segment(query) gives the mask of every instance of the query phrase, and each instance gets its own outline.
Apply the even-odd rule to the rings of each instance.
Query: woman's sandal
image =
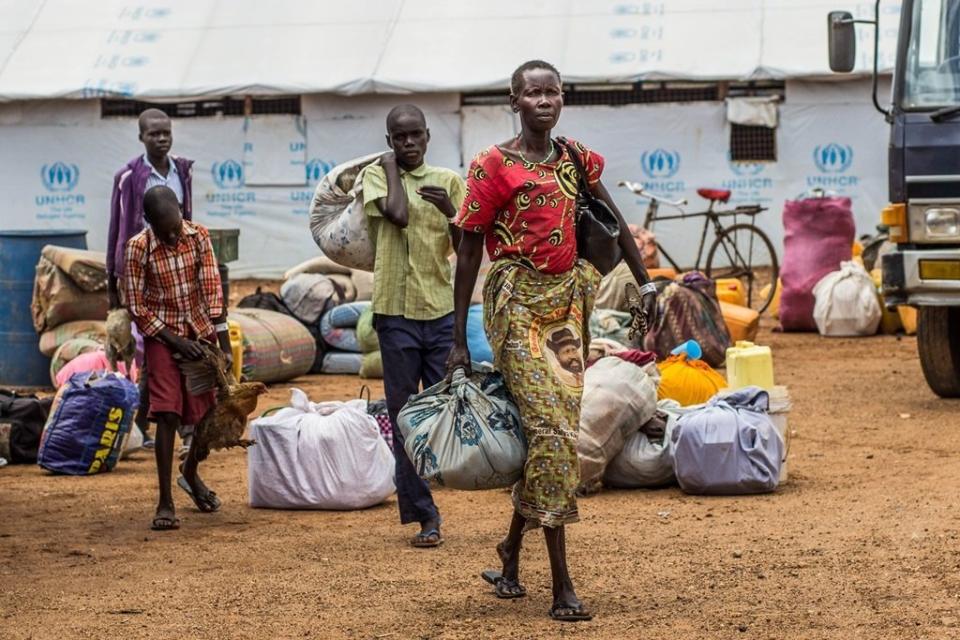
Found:
[[[526,589],[520,584],[518,580],[505,578],[500,572],[493,570],[486,570],[481,573],[481,576],[485,581],[494,586],[494,591],[497,598],[504,599],[513,599],[523,597],[527,595]]]
[[[582,603],[575,606],[560,602],[555,602],[549,611],[549,615],[551,619],[558,621],[574,622],[579,621],[588,621],[592,620],[593,616],[584,606]]]

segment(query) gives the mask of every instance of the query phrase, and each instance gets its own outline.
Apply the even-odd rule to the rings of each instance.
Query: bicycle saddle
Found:
[[[731,196],[732,192],[729,190],[703,188],[697,189],[697,190],[698,195],[708,200],[718,201],[721,203],[727,203]]]

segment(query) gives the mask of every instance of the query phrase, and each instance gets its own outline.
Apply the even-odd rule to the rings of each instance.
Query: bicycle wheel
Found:
[[[764,232],[752,224],[742,223],[725,228],[715,239],[709,250],[706,263],[706,275],[712,279],[731,278],[740,280],[746,294],[748,306],[762,314],[769,306],[775,294],[775,284],[779,275],[779,267],[776,253],[773,244]],[[767,284],[772,284],[765,296],[760,294]]]

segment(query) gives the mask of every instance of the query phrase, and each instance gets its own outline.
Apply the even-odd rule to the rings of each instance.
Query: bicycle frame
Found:
[[[708,209],[702,212],[692,213],[685,212],[675,215],[662,216],[658,215],[660,202],[655,199],[650,199],[644,221],[644,228],[653,231],[652,223],[659,221],[666,221],[702,217],[706,218],[703,225],[696,260],[693,269],[700,270],[701,261],[703,257],[707,232],[712,222],[714,233],[718,235],[722,232],[723,228],[719,221],[720,217],[724,215],[736,215],[737,211],[721,212],[715,212],[713,209],[715,201],[711,200]],[[661,255],[670,263],[675,270],[679,272],[684,270],[665,250],[661,243],[657,242],[657,246]]]

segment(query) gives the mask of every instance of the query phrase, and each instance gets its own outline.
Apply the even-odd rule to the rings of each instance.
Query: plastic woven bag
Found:
[[[813,291],[816,301],[813,314],[819,333],[825,336],[870,336],[876,333],[883,315],[877,297],[876,289],[873,280],[862,266],[852,261],[842,262],[840,270],[830,273],[818,282]]]
[[[706,406],[698,408],[680,417],[671,436],[671,449],[677,481],[684,492],[695,494],[718,494],[733,495],[769,492],[775,490],[778,484],[785,447],[783,439],[767,414],[769,406],[769,394],[758,387],[747,387],[727,395],[712,398]]]
[[[42,436],[38,456],[38,464],[46,470],[71,475],[88,475],[108,471],[114,468],[122,451],[122,445],[138,407],[139,395],[136,385],[119,374],[87,372],[73,375],[57,394]]]
[[[787,331],[812,331],[816,329],[813,314],[815,301],[812,289],[822,277],[840,267],[841,262],[851,260],[855,229],[850,199],[845,197],[811,198],[787,202],[783,211],[784,239],[784,251],[780,279],[782,286],[779,310],[779,318],[783,329]]]
[[[522,431],[519,412],[506,387],[502,376],[496,372],[475,373],[467,378],[462,369],[456,371],[450,384],[444,381],[411,398],[398,415],[397,422],[405,441],[404,446],[420,477],[456,489],[475,490],[509,487],[520,478],[526,458],[526,442]]]
[[[377,161],[382,154],[377,153],[348,161],[333,168],[318,184],[310,208],[310,227],[314,240],[326,257],[343,266],[369,271],[373,271],[375,260],[375,247],[369,235],[363,207],[362,188],[362,175],[365,168]]]

